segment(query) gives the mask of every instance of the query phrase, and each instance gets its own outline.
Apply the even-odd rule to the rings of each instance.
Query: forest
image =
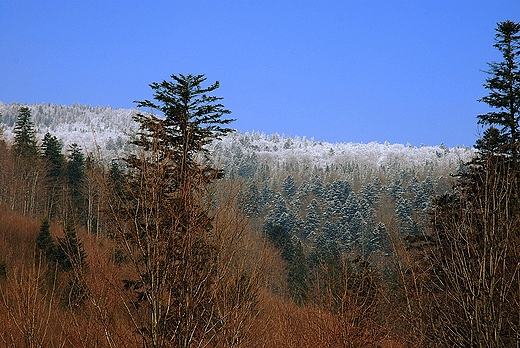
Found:
[[[495,45],[504,61],[490,63],[484,85],[489,93],[480,100],[492,110],[476,117],[485,130],[473,149],[387,144],[335,144],[289,135],[235,132],[222,98],[214,95],[219,83],[207,85],[205,75],[171,75],[171,79],[150,84],[154,99],[137,102],[137,110],[114,110],[109,107],[0,104],[3,125],[0,148],[0,342],[7,347],[485,347],[520,347],[520,213],[519,209],[520,23],[506,21],[496,24]]]

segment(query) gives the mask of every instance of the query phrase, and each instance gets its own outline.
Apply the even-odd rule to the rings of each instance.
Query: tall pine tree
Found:
[[[481,151],[492,151],[511,155],[516,161],[520,142],[520,58],[520,24],[508,20],[497,24],[494,47],[501,52],[504,61],[488,63],[490,70],[486,73],[490,75],[486,80],[485,88],[489,91],[488,95],[478,100],[488,105],[495,110],[477,116],[480,124],[492,126],[484,132],[484,137],[477,142],[476,147]]]
[[[209,184],[223,175],[222,171],[212,166],[209,161],[209,153],[205,146],[214,140],[232,131],[224,126],[233,120],[222,117],[230,112],[219,102],[222,98],[211,95],[219,86],[218,82],[204,89],[201,84],[207,79],[202,75],[171,75],[172,80],[151,84],[154,101],[147,100],[137,103],[139,108],[149,108],[159,115],[140,113],[133,118],[140,126],[134,142],[136,150],[126,158],[125,179],[114,193],[117,198],[110,206],[116,234],[138,276],[126,281],[127,289],[134,291],[139,307],[132,307],[137,313],[131,313],[144,320],[135,323],[146,347],[174,346],[185,347],[201,341],[206,333],[205,328],[215,327],[211,304],[211,287],[214,282],[214,249],[208,235],[212,228],[206,192]]]
[[[34,127],[34,124],[31,119],[31,113],[28,107],[20,107],[19,114],[14,129],[15,138],[14,141],[14,149],[16,154],[30,159],[38,157],[38,150]]]
[[[520,46],[520,23],[506,21],[497,24],[494,47],[502,53],[504,61],[489,63],[491,69],[485,85],[490,94],[480,100],[496,110],[478,116],[478,123],[490,126],[476,145],[479,151],[476,158],[459,176],[452,192],[436,198],[433,202],[432,221],[432,235],[414,239],[417,251],[426,248],[427,261],[423,266],[431,278],[423,283],[428,289],[431,301],[422,305],[429,313],[420,313],[426,320],[426,336],[435,346],[498,347],[520,346],[520,338],[518,334],[520,327],[518,293],[520,286],[519,270],[520,218],[518,191],[518,147],[520,143],[519,121],[520,99],[520,72],[519,68]]]

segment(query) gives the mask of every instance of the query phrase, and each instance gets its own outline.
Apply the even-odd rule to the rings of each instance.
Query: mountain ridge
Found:
[[[383,167],[394,166],[398,163],[402,167],[418,167],[430,163],[446,162],[448,167],[452,167],[471,158],[474,152],[472,148],[458,146],[450,148],[443,145],[414,147],[410,145],[372,142],[368,143],[359,143],[347,142],[331,143],[301,136],[293,136],[275,133],[268,135],[262,132],[254,131],[241,133],[237,132],[209,145],[220,162],[228,162],[240,151],[240,157],[256,156],[258,160],[281,164],[291,162],[299,162],[300,165],[325,169],[329,166],[350,163],[362,163],[375,169]],[[4,137],[11,142],[14,137],[13,131],[20,107],[25,106],[30,109],[35,128],[37,138],[40,142],[46,132],[53,134],[63,143],[65,150],[71,143],[77,143],[87,152],[106,159],[119,157],[128,149],[127,145],[130,135],[137,130],[137,125],[132,118],[139,110],[114,108],[107,106],[95,106],[75,104],[69,106],[46,103],[36,104],[0,103],[1,122],[4,129]]]

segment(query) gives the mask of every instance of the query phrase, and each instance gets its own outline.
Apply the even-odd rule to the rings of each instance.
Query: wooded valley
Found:
[[[4,125],[0,148],[0,313],[0,343],[10,347],[460,347],[510,347],[520,345],[520,232],[519,189],[520,24],[507,21],[498,24],[495,47],[503,54],[504,62],[491,63],[485,87],[491,92],[481,100],[496,110],[477,117],[486,128],[474,149],[383,144],[333,144],[300,137],[234,132],[221,98],[213,95],[219,82],[205,86],[205,75],[172,75],[170,80],[150,84],[154,99],[137,102],[138,110],[126,111],[76,106],[1,104]],[[86,131],[74,141],[57,136],[46,110],[59,110],[63,119],[96,115],[106,131],[90,138]],[[112,128],[111,112],[120,116],[126,130]],[[88,123],[60,122],[62,128],[77,129]]]

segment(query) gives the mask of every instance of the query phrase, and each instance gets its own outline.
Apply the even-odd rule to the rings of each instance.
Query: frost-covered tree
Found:
[[[249,217],[259,217],[261,213],[262,204],[259,190],[256,182],[250,182],[247,187],[242,193],[241,198],[241,206],[242,204],[244,214]]]
[[[294,178],[290,173],[284,180],[282,184],[282,188],[283,192],[286,197],[291,198],[295,195],[297,188],[296,189],[296,184]]]
[[[276,193],[274,196],[269,208],[270,208],[269,212],[265,218],[265,225],[280,226],[288,233],[293,233],[297,225],[297,219],[294,213],[288,208],[286,203],[283,197],[280,193]]]
[[[351,193],[348,197],[345,203],[342,208],[341,212],[341,216],[345,217],[349,222],[359,210],[359,201],[356,194],[355,193]]]
[[[317,199],[312,199],[308,205],[306,209],[305,231],[305,235],[308,236],[316,232],[318,229],[321,222],[321,210],[316,200]]]

